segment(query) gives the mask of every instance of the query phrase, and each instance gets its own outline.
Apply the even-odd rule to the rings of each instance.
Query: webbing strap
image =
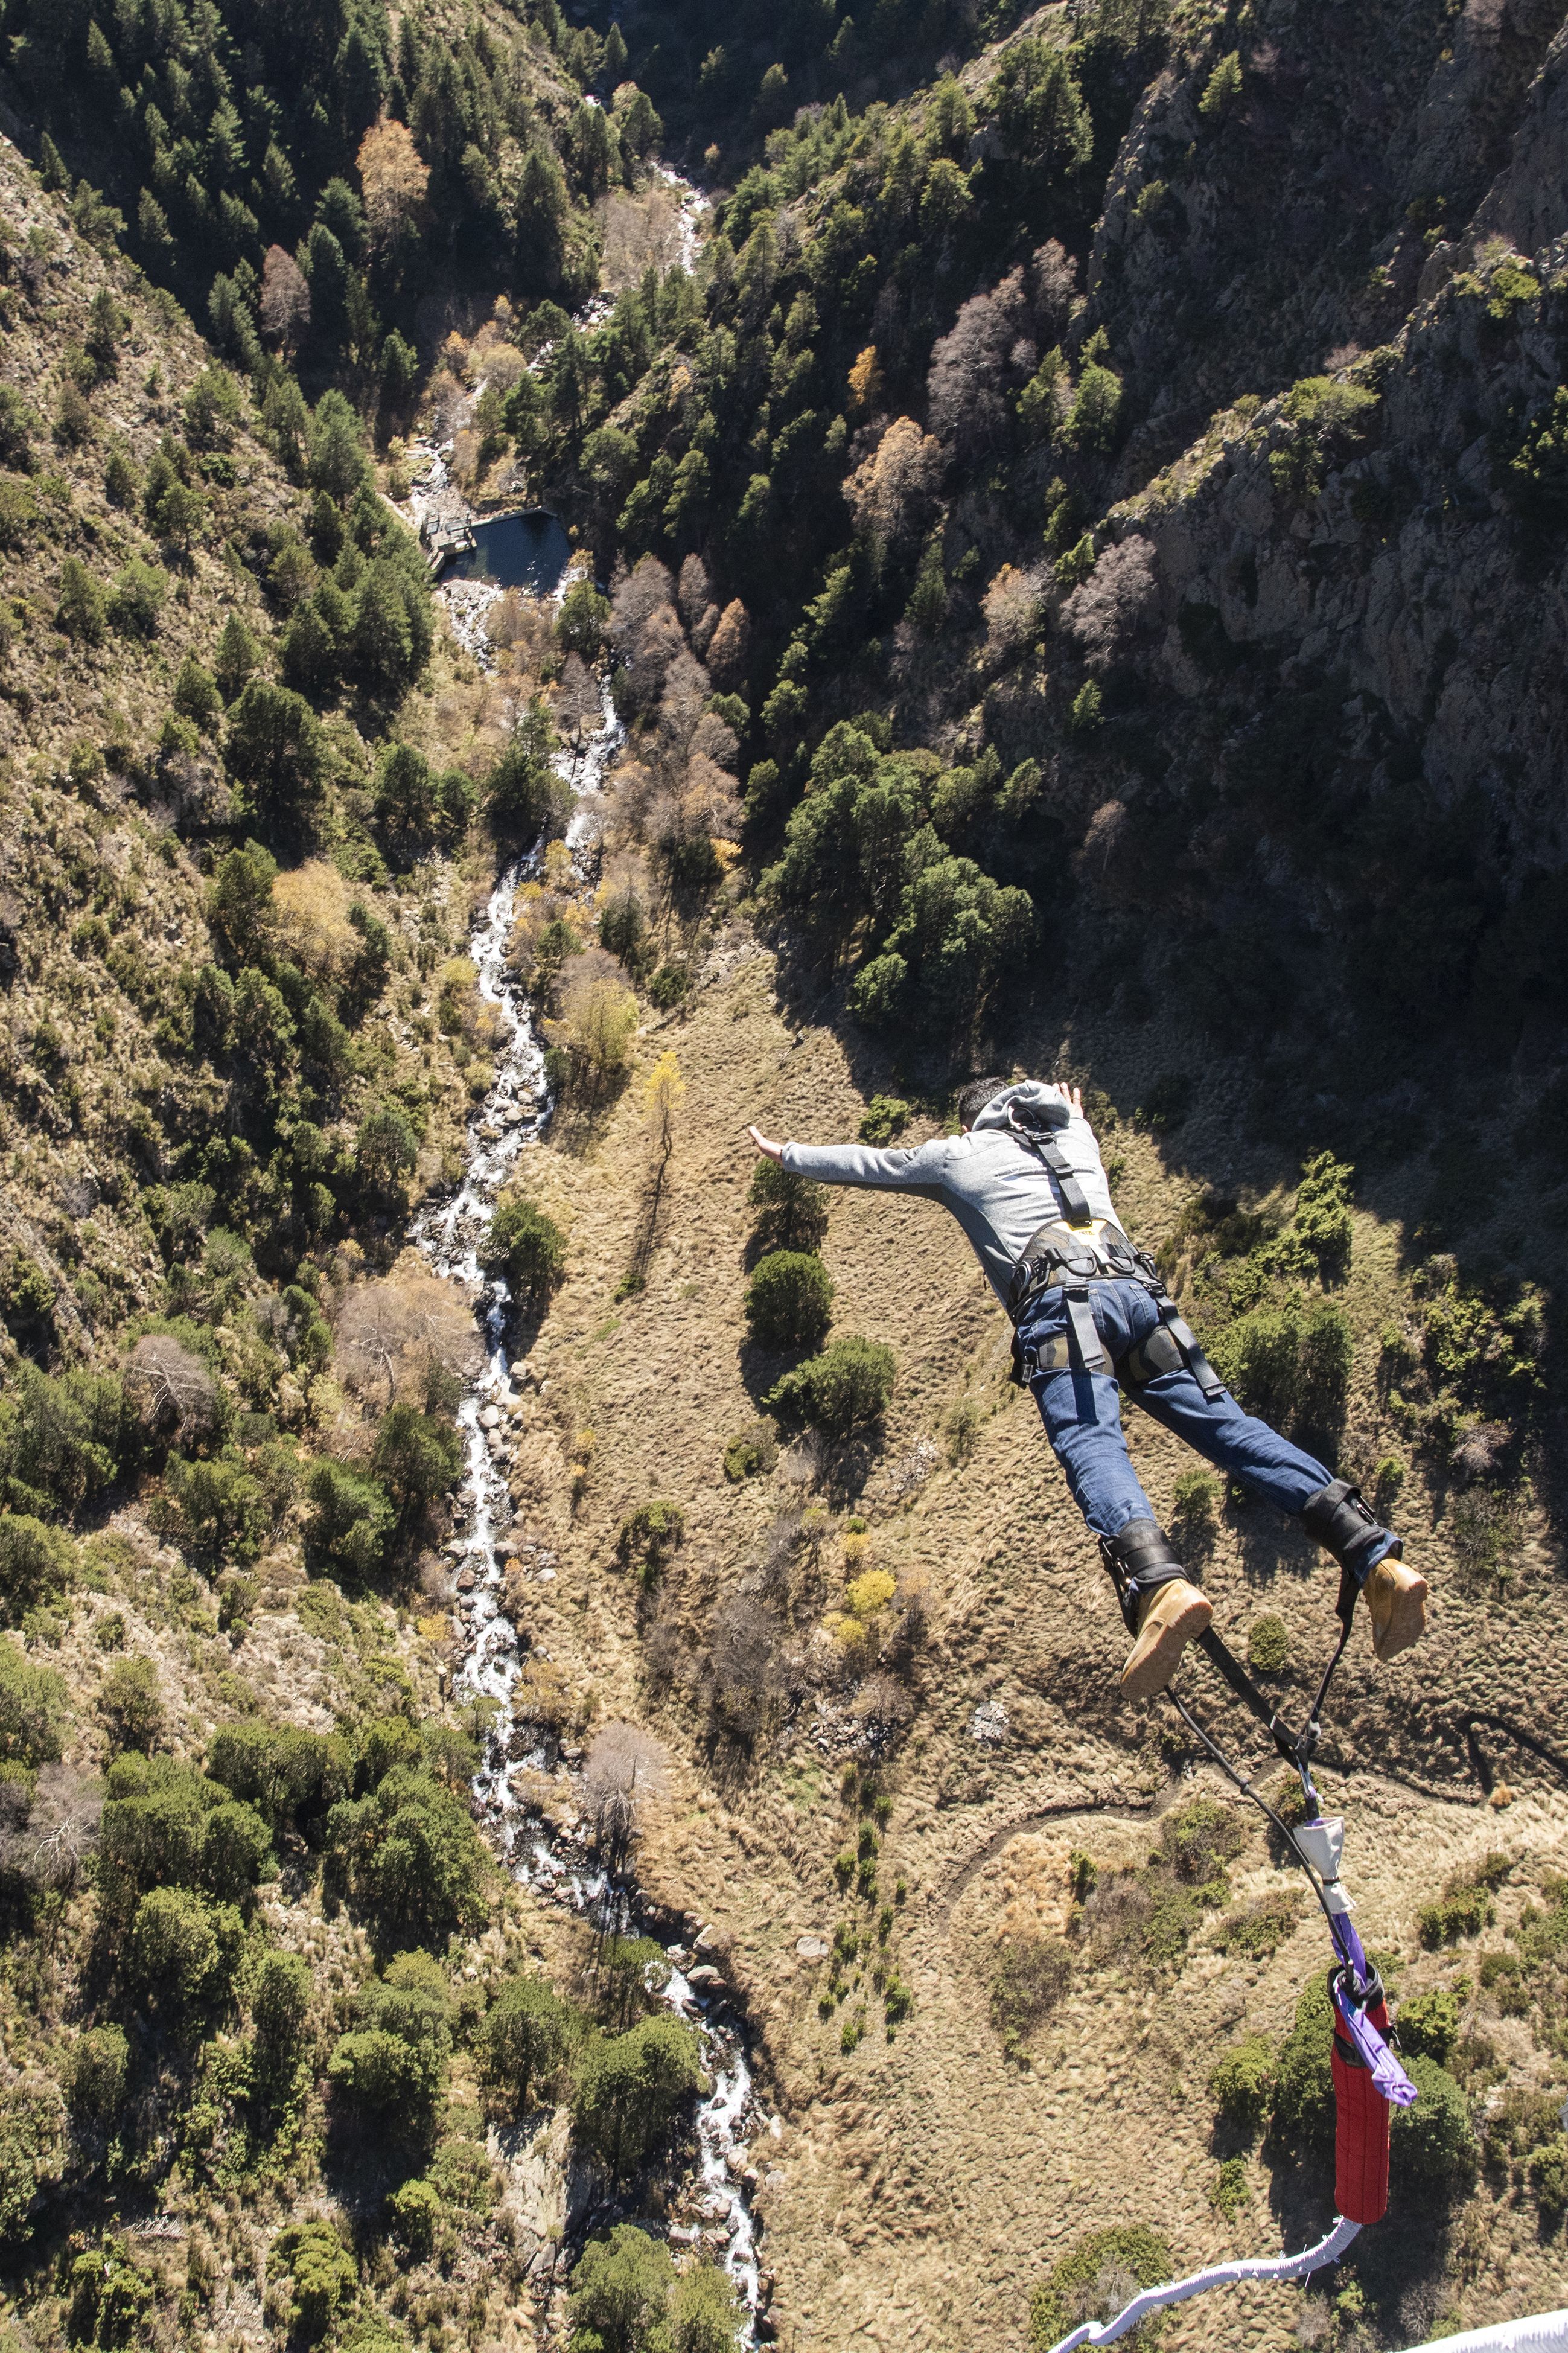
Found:
[[[1188,1370],[1197,1381],[1206,1400],[1212,1402],[1225,1393],[1225,1387],[1207,1358],[1195,1335],[1169,1297],[1162,1292],[1155,1302],[1162,1322],[1180,1350]]]
[[[1110,1372],[1110,1366],[1093,1317],[1087,1287],[1062,1286],[1077,1356],[1084,1370],[1090,1372]]]
[[[1058,1189],[1068,1225],[1077,1228],[1091,1225],[1093,1214],[1080,1183],[1058,1145],[1047,1136],[1026,1125],[1016,1114],[1016,1105],[1010,1105],[1007,1124],[1012,1133],[1044,1163]]]
[[[1212,1626],[1196,1638],[1197,1646],[1202,1649],[1237,1698],[1268,1732],[1279,1754],[1306,1779],[1308,1767],[1321,1737],[1321,1715],[1329,1687],[1352,1631],[1355,1599],[1359,1589],[1352,1571],[1344,1569],[1335,1607],[1341,1628],[1339,1641],[1321,1675],[1304,1731],[1296,1736]]]

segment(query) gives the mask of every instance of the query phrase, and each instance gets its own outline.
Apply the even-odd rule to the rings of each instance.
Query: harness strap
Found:
[[[1008,1105],[1008,1127],[1022,1144],[1036,1154],[1048,1170],[1059,1192],[1068,1225],[1079,1229],[1092,1223],[1092,1211],[1078,1177],[1058,1145],[1019,1117],[1016,1103]]]

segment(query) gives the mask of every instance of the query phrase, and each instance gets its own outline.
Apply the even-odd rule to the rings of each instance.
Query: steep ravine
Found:
[[[537,860],[532,852],[505,868],[476,923],[469,947],[481,994],[502,1025],[496,1083],[469,1122],[467,1174],[456,1192],[422,1213],[416,1240],[435,1271],[474,1293],[486,1355],[458,1414],[466,1455],[454,1555],[461,1651],[455,1687],[497,1703],[486,1758],[473,1787],[478,1809],[509,1869],[539,1894],[613,1934],[669,1933],[668,1912],[649,1913],[630,1870],[608,1870],[594,1850],[578,1750],[546,1749],[514,1718],[511,1698],[529,1643],[508,1614],[503,1588],[504,1541],[511,1521],[501,1434],[527,1375],[526,1361],[510,1358],[512,1304],[506,1278],[483,1271],[477,1253],[496,1200],[521,1157],[541,1136],[552,1111],[531,1010],[507,962],[518,890]],[[695,2116],[700,2176],[689,2222],[670,2226],[671,2245],[699,2246],[722,2260],[747,2307],[746,2344],[755,2343],[762,2298],[756,2224],[750,2211],[746,2137],[760,2123],[742,2027],[696,1938],[667,1945],[671,1969],[664,1998],[698,2030],[710,2089]],[[560,769],[585,804],[619,749],[623,733],[606,694],[603,724],[578,755],[560,754]],[[556,1813],[584,1827],[548,1826],[519,1798],[512,1782],[518,1772],[559,1779],[565,1801]],[[580,2233],[592,2218],[592,2207],[574,2194],[567,2200],[567,2234]],[[531,1547],[533,1579],[553,1582],[556,1570]]]

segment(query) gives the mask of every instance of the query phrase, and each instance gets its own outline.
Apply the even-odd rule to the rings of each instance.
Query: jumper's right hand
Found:
[[[1081,1090],[1078,1087],[1058,1082],[1050,1082],[1050,1089],[1072,1113],[1082,1116]]]
[[[748,1127],[747,1132],[760,1153],[774,1162],[782,1162],[784,1147],[782,1144],[770,1140],[754,1124]]]

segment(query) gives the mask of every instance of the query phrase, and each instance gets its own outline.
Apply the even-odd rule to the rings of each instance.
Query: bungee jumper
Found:
[[[1355,1487],[1236,1404],[1167,1292],[1152,1256],[1133,1244],[1116,1219],[1098,1145],[1076,1087],[989,1078],[970,1084],[960,1097],[961,1133],[909,1150],[777,1144],[752,1127],[756,1148],[800,1177],[933,1198],[958,1218],[1013,1325],[1013,1378],[1031,1390],[1071,1492],[1112,1578],[1132,1643],[1120,1682],[1129,1697],[1167,1696],[1227,1778],[1268,1818],[1311,1885],[1331,1936],[1332,2071],[1336,2098],[1336,2222],[1322,2241],[1295,2255],[1223,2265],[1143,2293],[1112,2321],[1079,2327],[1054,2352],[1116,2341],[1150,2311],[1236,2279],[1297,2279],[1332,2261],[1387,2209],[1390,2109],[1417,2096],[1390,2045],[1383,1988],[1350,1919],[1351,1901],[1339,1882],[1343,1822],[1324,1818],[1310,1771],[1327,1687],[1352,1631],[1356,1595],[1365,1594],[1375,1656],[1386,1662],[1410,1648],[1424,1631],[1426,1580],[1403,1560],[1402,1539],[1377,1521]],[[1301,1732],[1293,1732],[1211,1627],[1212,1608],[1174,1552],[1133,1470],[1121,1426],[1118,1388],[1220,1469],[1295,1517],[1340,1564],[1339,1638]],[[1305,1820],[1289,1827],[1170,1687],[1188,1643],[1199,1644],[1298,1775]]]
[[[937,1201],[958,1219],[1014,1327],[1014,1379],[1031,1390],[1068,1485],[1113,1580],[1132,1642],[1120,1682],[1129,1698],[1151,1698],[1168,1685],[1187,1644],[1199,1640],[1243,1700],[1268,1723],[1271,1712],[1209,1627],[1213,1609],[1163,1532],[1131,1464],[1121,1424],[1117,1388],[1221,1470],[1297,1519],[1341,1566],[1342,1653],[1359,1592],[1366,1598],[1375,1656],[1386,1663],[1412,1646],[1424,1631],[1426,1579],[1404,1561],[1402,1539],[1378,1522],[1355,1487],[1236,1404],[1167,1293],[1152,1255],[1135,1246],[1118,1223],[1097,1141],[1076,1087],[992,1077],[971,1083],[960,1097],[961,1133],[907,1149],[775,1143],[751,1127],[755,1147],[792,1174],[823,1183],[905,1193]]]

